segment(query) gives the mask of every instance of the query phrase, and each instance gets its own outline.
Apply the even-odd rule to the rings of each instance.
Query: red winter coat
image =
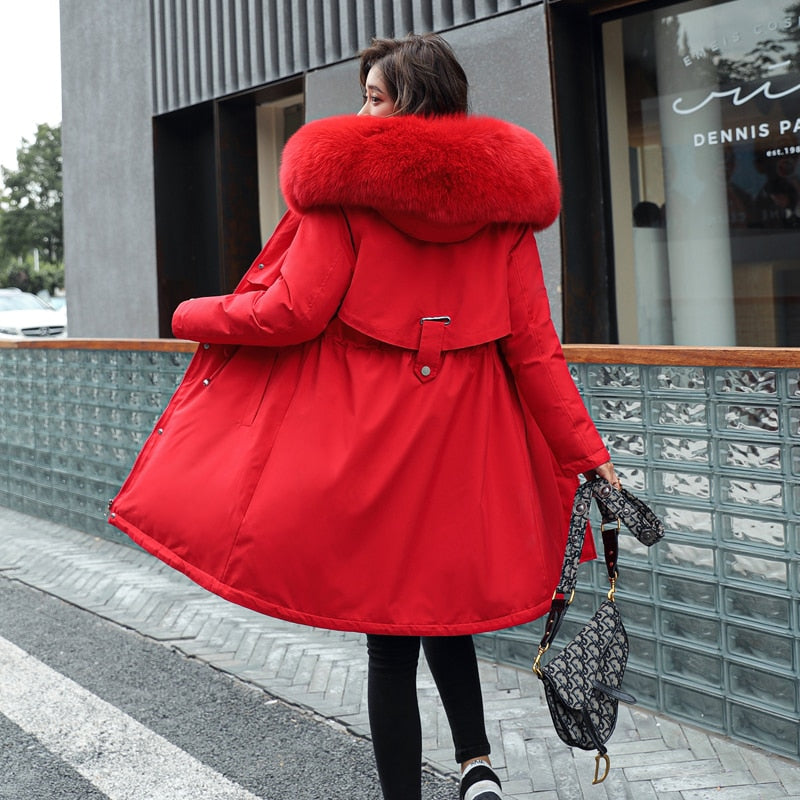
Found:
[[[232,295],[195,299],[178,306],[173,323],[175,335],[203,343],[112,506],[110,521],[164,561],[228,600],[274,616],[327,628],[384,633],[434,635],[489,631],[529,621],[547,611],[560,569],[567,526],[563,500],[569,505],[576,475],[609,459],[571,379],[552,325],[533,231],[550,224],[559,212],[559,188],[552,160],[536,137],[513,125],[481,117],[345,117],[308,123],[286,145],[280,181],[290,210]]]

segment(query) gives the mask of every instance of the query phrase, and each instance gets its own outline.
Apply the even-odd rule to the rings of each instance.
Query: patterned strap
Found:
[[[610,580],[615,581],[617,576],[618,536],[620,524],[624,524],[639,541],[650,547],[664,536],[663,525],[648,506],[625,489],[616,490],[602,477],[579,485],[575,494],[568,537],[560,579],[554,595],[540,647],[540,654],[546,650],[555,637],[571,600],[577,580],[577,571],[583,546],[592,498],[596,499],[602,518],[601,528],[603,537],[606,566]]]

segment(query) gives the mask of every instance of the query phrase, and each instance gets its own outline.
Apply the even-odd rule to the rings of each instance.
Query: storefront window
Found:
[[[800,3],[787,0],[708,0],[681,3],[602,24],[619,337],[622,343],[695,345],[800,346]]]

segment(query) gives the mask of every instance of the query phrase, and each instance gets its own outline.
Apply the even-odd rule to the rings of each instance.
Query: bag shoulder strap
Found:
[[[539,651],[539,656],[548,649],[558,632],[568,607],[574,596],[578,568],[588,521],[592,497],[597,502],[602,518],[601,527],[607,571],[613,587],[617,577],[618,535],[622,522],[638,540],[647,546],[651,546],[664,536],[663,524],[646,504],[624,489],[616,490],[604,479],[598,478],[580,485],[575,494],[561,575],[553,597]]]

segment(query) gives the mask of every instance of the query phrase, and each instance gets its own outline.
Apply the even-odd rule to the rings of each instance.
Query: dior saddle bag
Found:
[[[649,547],[664,536],[663,525],[643,502],[624,489],[616,490],[602,478],[583,483],[576,491],[560,581],[555,591],[545,629],[532,670],[543,682],[547,703],[557,735],[569,746],[598,751],[593,783],[600,783],[608,776],[610,761],[605,744],[615,729],[619,701],[633,703],[636,699],[621,688],[629,651],[628,638],[614,597],[617,583],[618,536],[621,524],[625,525],[638,540]],[[590,619],[560,653],[543,664],[542,659],[555,638],[574,595],[579,561],[588,522],[592,498],[597,502],[602,518],[601,528],[610,589],[606,599]],[[601,762],[605,768],[601,776]]]

